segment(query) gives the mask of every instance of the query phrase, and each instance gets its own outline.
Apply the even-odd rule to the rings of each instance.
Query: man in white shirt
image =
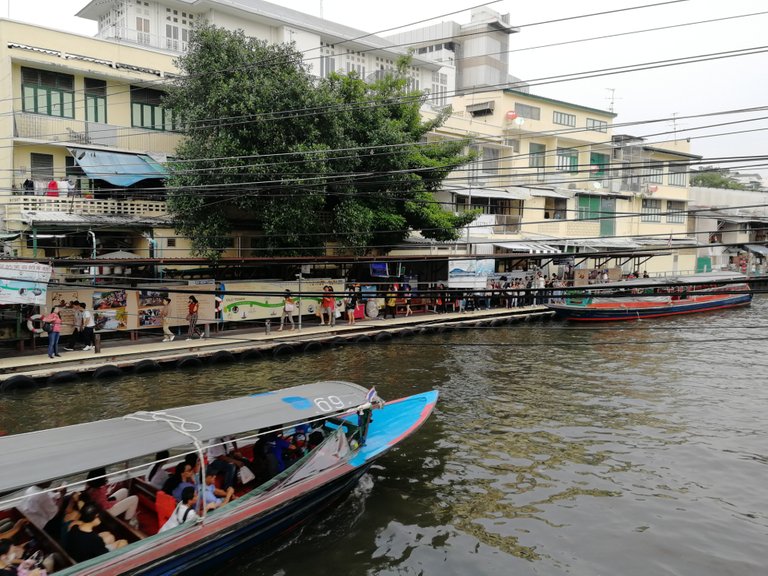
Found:
[[[19,503],[17,507],[29,520],[33,524],[40,529],[44,529],[50,533],[55,533],[55,528],[51,525],[56,517],[60,509],[60,501],[63,493],[63,489],[58,492],[54,492],[48,491],[51,485],[50,481],[26,488],[24,500]]]
[[[95,320],[92,312],[86,309],[86,303],[80,302],[80,307],[82,318],[84,341],[86,345],[83,349],[84,351],[88,351],[94,348],[94,340]]]
[[[169,518],[158,531],[162,532],[178,526],[186,522],[192,522],[196,520],[198,516],[194,509],[197,501],[198,496],[193,486],[186,486],[181,493],[181,500]]]

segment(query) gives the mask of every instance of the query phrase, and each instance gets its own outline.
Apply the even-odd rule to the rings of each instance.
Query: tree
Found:
[[[178,232],[192,238],[194,253],[216,258],[232,229],[251,228],[261,254],[305,254],[323,251],[327,242],[334,242],[360,253],[368,246],[390,245],[404,240],[412,229],[420,229],[424,236],[441,240],[458,238],[460,228],[472,220],[475,214],[456,216],[441,209],[432,196],[449,172],[469,160],[459,143],[424,145],[420,140],[441,121],[422,122],[418,113],[424,95],[408,92],[402,61],[397,72],[369,84],[354,76],[335,76],[317,83],[302,62],[302,55],[292,45],[277,45],[244,36],[243,31],[231,31],[204,25],[195,29],[188,52],[177,61],[181,74],[173,83],[164,102],[186,136],[177,150],[178,164],[169,186],[169,207]]]
[[[700,171],[692,175],[691,180],[691,185],[695,186],[713,188],[730,189],[743,190],[747,188],[737,181],[730,177],[725,173],[714,170]]]

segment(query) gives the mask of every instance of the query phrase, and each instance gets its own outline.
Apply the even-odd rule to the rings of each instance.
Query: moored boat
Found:
[[[634,320],[712,311],[751,305],[752,293],[745,276],[728,273],[709,273],[671,278],[645,278],[626,281],[579,287],[565,294],[561,301],[551,301],[546,305],[555,312],[557,317],[570,321],[581,321],[585,322]]]
[[[133,525],[101,509],[102,527],[129,544],[79,563],[69,555],[67,545],[30,521],[16,538],[35,545],[26,552],[49,558],[57,575],[180,574],[205,573],[246,548],[287,531],[338,500],[352,488],[374,460],[414,432],[430,415],[438,398],[435,390],[384,403],[373,391],[348,382],[328,381],[227,400],[155,412],[137,412],[123,417],[29,433],[0,437],[0,459],[4,473],[0,480],[0,522],[13,523],[26,520],[21,510],[31,488],[66,481],[69,494],[81,489],[87,472],[108,466],[110,479],[139,497],[141,523]],[[198,510],[201,517],[158,532],[163,520],[159,510],[160,493],[140,478],[157,451],[171,450],[170,463],[177,462],[189,454],[197,454],[204,463],[204,443],[237,442],[240,450],[256,462],[256,450],[265,437],[306,437],[310,429],[323,434],[316,444],[290,457],[281,471],[237,487],[236,498],[213,511]],[[194,492],[202,491],[206,464],[202,464]]]

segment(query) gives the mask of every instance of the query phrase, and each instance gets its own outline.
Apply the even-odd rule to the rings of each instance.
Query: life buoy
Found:
[[[34,334],[40,334],[44,332],[42,328],[35,326],[34,322],[40,321],[42,326],[42,314],[34,314],[27,319],[27,327],[30,332]]]

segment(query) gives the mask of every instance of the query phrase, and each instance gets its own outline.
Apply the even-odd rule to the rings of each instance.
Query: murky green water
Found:
[[[559,323],[529,324],[414,337],[385,344],[350,346],[292,358],[190,372],[174,372],[104,383],[84,383],[0,396],[0,428],[15,432],[122,414],[135,409],[153,409],[217,399],[321,379],[338,378],[375,386],[383,397],[392,398],[433,388],[442,391],[436,414],[416,436],[378,462],[356,490],[340,507],[284,540],[241,557],[222,568],[221,574],[254,575],[422,574],[619,575],[751,576],[765,574],[765,549],[768,532],[768,361],[765,354],[768,299],[757,299],[751,309],[621,325],[574,327]]]

